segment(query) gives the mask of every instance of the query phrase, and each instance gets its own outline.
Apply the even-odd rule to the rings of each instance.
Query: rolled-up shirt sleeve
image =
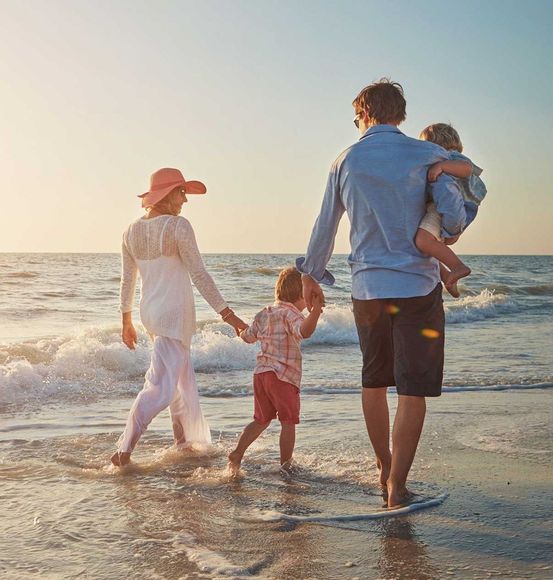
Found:
[[[443,174],[438,177],[436,182],[430,185],[430,192],[436,207],[437,212],[441,215],[442,221],[442,229],[441,233],[442,237],[446,238],[455,236],[461,233],[466,221],[466,214],[464,206],[464,201],[459,188],[455,179],[448,175]]]
[[[338,165],[336,161],[332,167],[329,174],[320,212],[313,229],[304,262],[297,266],[299,271],[310,276],[318,282],[333,284],[333,277],[328,275],[325,270],[333,252],[338,225],[345,210],[340,194]]]

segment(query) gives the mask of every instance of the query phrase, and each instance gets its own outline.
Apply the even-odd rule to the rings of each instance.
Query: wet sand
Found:
[[[421,498],[449,494],[442,505],[404,516],[381,519],[314,523],[262,520],[268,513],[304,516],[377,513],[383,509],[361,412],[358,394],[304,396],[302,403],[303,420],[299,428],[296,457],[300,470],[289,478],[278,472],[278,428],[274,425],[245,458],[243,477],[232,481],[225,470],[225,455],[251,414],[252,398],[204,398],[202,404],[212,427],[215,445],[204,453],[172,450],[168,415],[159,416],[139,445],[133,466],[120,472],[106,465],[132,400],[102,401],[81,407],[63,408],[53,406],[32,414],[5,415],[0,430],[0,496],[4,508],[0,531],[0,576],[8,578],[210,578],[221,577],[310,578],[487,578],[492,577],[553,578],[552,506],[552,428],[549,418],[553,391],[546,390],[451,393],[429,403],[428,419],[412,474],[412,488]]]

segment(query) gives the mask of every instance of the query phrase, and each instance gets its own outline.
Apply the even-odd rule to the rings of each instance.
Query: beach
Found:
[[[119,342],[118,305],[119,257],[113,254],[4,254],[0,262],[0,491],[4,508],[0,528],[0,576],[8,578],[195,578],[238,577],[283,578],[553,578],[552,507],[553,428],[549,417],[553,395],[551,273],[552,256],[466,256],[474,274],[461,284],[461,300],[445,299],[447,324],[445,388],[442,397],[428,401],[427,420],[411,476],[411,488],[419,502],[439,498],[439,504],[402,516],[373,517],[384,512],[360,403],[360,356],[350,309],[348,268],[345,256],[335,256],[329,267],[338,278],[316,333],[305,345],[302,413],[295,456],[298,470],[287,476],[278,470],[278,426],[274,424],[246,455],[241,478],[229,478],[225,456],[252,415],[251,374],[257,348],[241,343],[198,298],[199,329],[191,349],[204,411],[212,429],[213,445],[205,449],[173,450],[168,412],[156,418],[136,449],[131,467],[119,471],[108,464],[132,401],[141,387],[150,352],[149,338],[141,331],[137,351],[131,353]],[[246,320],[271,299],[276,272],[295,258],[283,255],[208,255],[205,262],[228,301]],[[392,390],[389,401],[394,410],[397,398]]]

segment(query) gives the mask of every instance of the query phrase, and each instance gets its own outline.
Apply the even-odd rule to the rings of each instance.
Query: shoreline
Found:
[[[331,521],[324,524],[248,521],[251,510],[303,516],[352,513],[381,509],[374,464],[361,412],[360,395],[330,394],[303,398],[296,456],[301,471],[285,480],[278,473],[278,430],[275,424],[244,458],[244,477],[232,482],[225,472],[226,452],[251,416],[252,398],[217,399],[202,397],[202,406],[212,428],[213,448],[205,455],[172,450],[168,414],[158,416],[136,450],[134,468],[122,473],[106,465],[133,398],[100,401],[71,408],[60,406],[10,417],[0,432],[0,475],[7,507],[0,559],[0,572],[19,570],[19,577],[33,559],[41,574],[72,576],[78,571],[95,578],[109,565],[114,577],[187,577],[344,578],[440,578],[447,576],[474,578],[512,575],[516,577],[541,578],[553,571],[551,539],[548,530],[553,502],[550,487],[552,453],[547,414],[553,399],[553,390],[454,394],[429,401],[427,420],[412,473],[413,491],[430,497],[449,493],[442,505],[404,516],[375,521]],[[20,476],[25,479],[26,498],[19,493]],[[389,397],[392,410],[397,397]]]

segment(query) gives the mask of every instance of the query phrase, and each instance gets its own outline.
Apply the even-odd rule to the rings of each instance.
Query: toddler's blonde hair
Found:
[[[435,143],[447,150],[455,150],[459,152],[463,152],[463,146],[458,133],[450,124],[438,123],[426,127],[420,134],[419,139]]]
[[[302,298],[303,292],[301,277],[301,273],[294,267],[289,267],[281,271],[275,286],[275,298],[280,301],[293,303]]]

